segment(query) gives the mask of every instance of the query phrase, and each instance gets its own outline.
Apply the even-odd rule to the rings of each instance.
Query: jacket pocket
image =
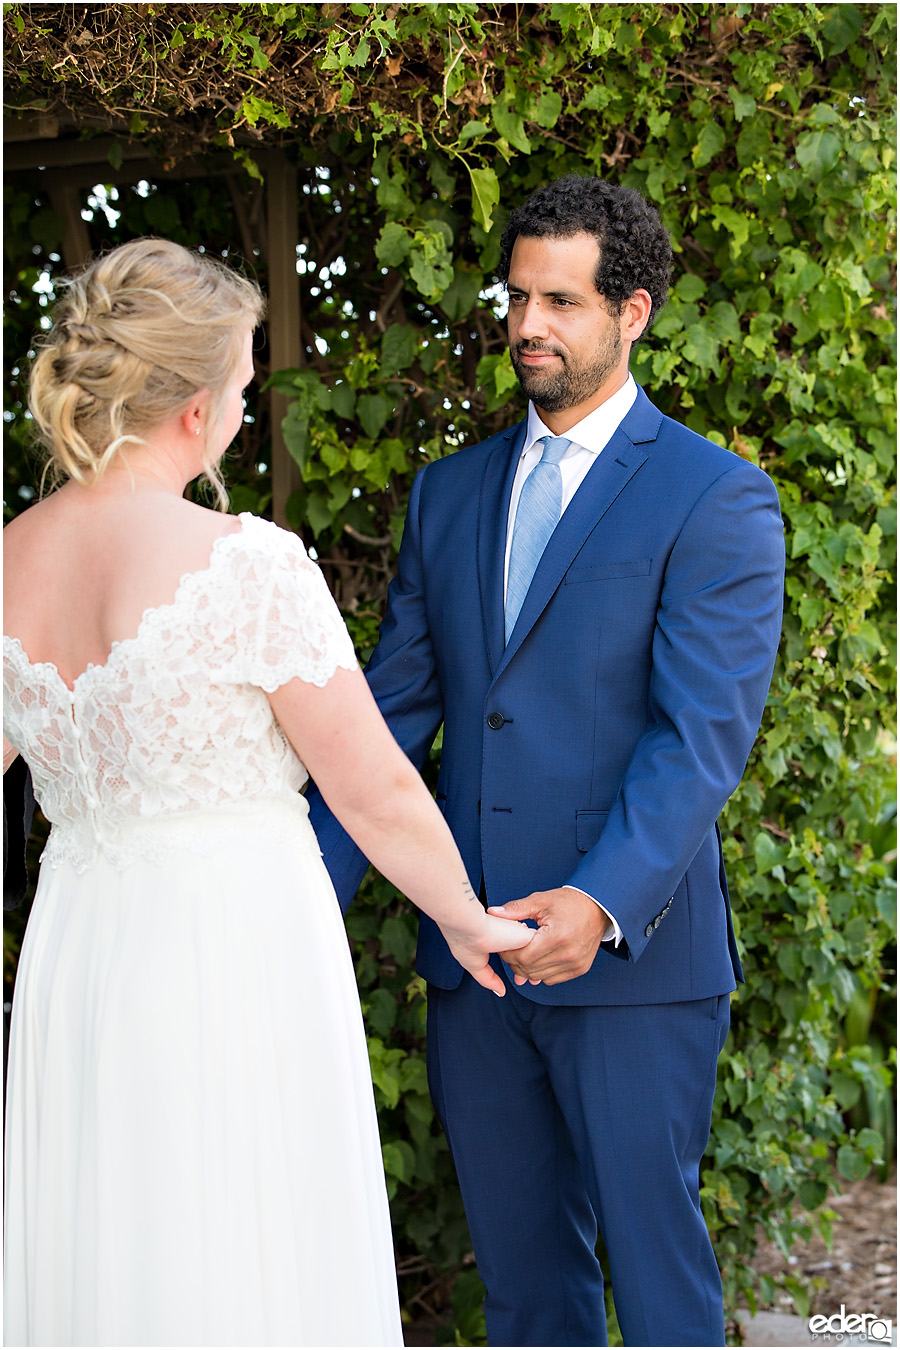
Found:
[[[586,853],[594,846],[599,839],[609,814],[608,810],[584,810],[576,812],[576,848],[581,852]]]
[[[565,583],[570,584],[598,580],[618,579],[650,575],[652,564],[652,558],[627,561],[599,563],[598,564],[572,567],[565,575]]]

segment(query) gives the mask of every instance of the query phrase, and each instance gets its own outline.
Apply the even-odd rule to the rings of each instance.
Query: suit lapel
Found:
[[[527,422],[522,422],[497,438],[499,443],[487,458],[482,476],[477,523],[477,548],[478,572],[485,642],[492,674],[496,672],[504,652],[504,625],[503,580],[509,506],[516,469],[526,433]]]
[[[618,496],[649,456],[639,443],[655,440],[662,418],[640,389],[635,403],[593,465],[563,514],[539,562],[509,642],[498,665],[492,659],[492,668],[495,679],[515,654],[550,600],[586,539]],[[511,480],[505,498],[507,512],[511,490]],[[500,629],[502,649],[503,622],[501,605]],[[501,548],[501,569],[504,554]]]

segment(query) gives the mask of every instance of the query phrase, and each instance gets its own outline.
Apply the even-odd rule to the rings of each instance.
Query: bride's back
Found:
[[[51,662],[69,687],[89,664],[104,665],[114,643],[133,637],[145,612],[171,602],[183,575],[206,568],[216,537],[240,528],[238,519],[210,511],[164,491],[115,491],[110,483],[86,489],[70,483],[20,516],[4,530],[4,632],[18,639],[31,662]]]

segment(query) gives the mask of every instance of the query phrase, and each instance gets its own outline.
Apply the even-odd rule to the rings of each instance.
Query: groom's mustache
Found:
[[[522,354],[550,354],[558,356],[563,360],[566,360],[563,352],[553,347],[525,340],[519,340],[515,345],[515,351],[517,355]]]

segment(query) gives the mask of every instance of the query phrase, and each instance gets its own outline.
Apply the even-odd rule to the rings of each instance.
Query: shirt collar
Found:
[[[625,384],[613,395],[564,434],[577,446],[598,455],[605,447],[633,404],[637,396],[637,386],[630,372]],[[542,437],[554,434],[543,423],[533,403],[529,401],[529,406],[525,440],[522,455],[531,451]]]

